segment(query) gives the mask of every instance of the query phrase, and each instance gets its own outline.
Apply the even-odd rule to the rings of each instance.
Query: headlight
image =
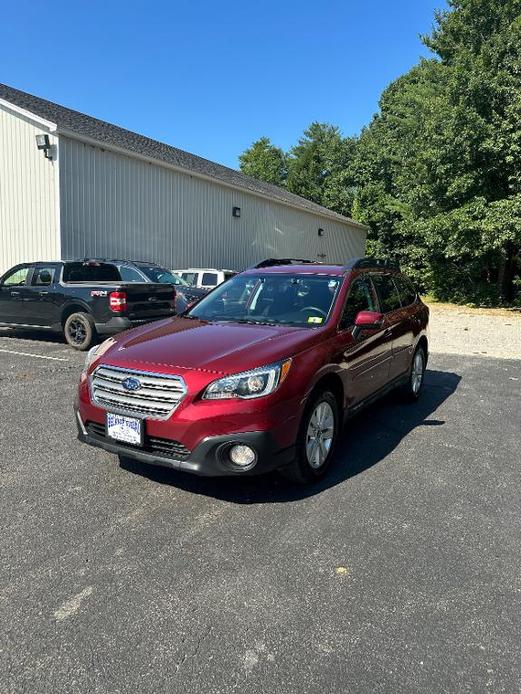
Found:
[[[264,396],[271,393],[285,380],[291,365],[291,358],[285,361],[223,378],[215,381],[208,386],[203,395],[203,399],[223,399],[236,398],[249,399]]]
[[[95,359],[103,355],[116,341],[111,337],[100,344],[93,347],[87,352],[84,369],[86,373]]]

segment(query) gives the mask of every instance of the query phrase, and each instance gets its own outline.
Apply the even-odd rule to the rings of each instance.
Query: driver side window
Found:
[[[16,269],[4,279],[3,284],[5,286],[22,286],[26,285],[28,273],[29,273],[29,267],[24,267]]]
[[[377,306],[376,299],[372,285],[367,277],[359,277],[353,283],[350,288],[340,323],[340,328],[345,329],[349,328],[354,325],[357,314],[361,311],[378,311]]]

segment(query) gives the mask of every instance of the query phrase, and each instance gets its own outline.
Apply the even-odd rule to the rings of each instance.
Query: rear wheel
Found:
[[[311,483],[323,477],[329,467],[339,432],[339,410],[336,398],[330,391],[323,391],[318,393],[313,397],[305,411],[301,424],[297,441],[295,460],[287,467],[281,470],[282,474],[289,479],[301,484]]]
[[[91,346],[95,336],[95,328],[93,320],[89,314],[82,312],[78,312],[70,315],[67,319],[64,326],[64,335],[68,344],[75,349],[81,351],[85,351]]]
[[[403,395],[410,401],[414,401],[418,399],[421,393],[424,381],[424,377],[426,365],[426,354],[423,346],[419,346],[414,353],[412,360],[407,383],[403,386]]]

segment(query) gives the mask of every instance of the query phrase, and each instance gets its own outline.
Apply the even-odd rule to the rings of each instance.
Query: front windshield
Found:
[[[159,283],[173,284],[177,286],[190,286],[183,279],[171,273],[167,270],[157,266],[153,266],[137,265],[140,269],[152,282]]]
[[[185,315],[203,320],[268,324],[281,324],[302,327],[318,327],[326,322],[341,282],[341,276],[290,274],[274,274],[238,275],[218,287],[189,311]]]

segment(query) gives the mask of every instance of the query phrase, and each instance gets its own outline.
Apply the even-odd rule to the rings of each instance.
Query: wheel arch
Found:
[[[417,343],[416,349],[420,348],[418,347],[423,347],[425,354],[425,365],[427,365],[429,353],[428,350],[428,340],[427,336],[423,334],[419,339]]]
[[[329,390],[333,393],[337,402],[340,417],[343,415],[345,396],[343,382],[338,374],[334,372],[327,372],[320,377],[314,385],[309,394],[307,401],[309,402],[318,391]]]
[[[92,319],[92,314],[90,310],[87,305],[77,301],[69,304],[63,307],[61,317],[61,324],[63,329],[67,320],[73,313],[87,313]]]

